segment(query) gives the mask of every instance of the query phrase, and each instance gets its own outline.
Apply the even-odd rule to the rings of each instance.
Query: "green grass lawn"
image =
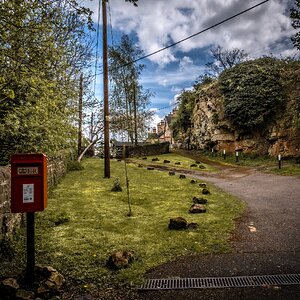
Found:
[[[185,169],[201,171],[207,171],[211,172],[216,170],[215,168],[206,164],[201,162],[201,160],[197,161],[197,162],[193,159],[183,156],[177,153],[166,153],[168,154],[163,154],[156,156],[147,156],[147,157],[146,161],[143,157],[136,158],[132,158],[129,160],[136,163],[140,163],[144,165],[162,165],[175,169]],[[164,159],[170,161],[170,163],[164,163]],[[151,160],[156,158],[160,159],[157,161],[153,161]],[[180,165],[175,163],[180,161]],[[191,166],[194,165],[196,166]]]
[[[83,163],[85,169],[68,173],[61,183],[51,192],[47,209],[43,212],[36,213],[36,263],[50,265],[57,269],[66,277],[69,284],[76,285],[80,289],[91,289],[96,286],[125,285],[135,285],[141,282],[146,271],[165,262],[172,260],[181,255],[200,253],[223,253],[231,250],[230,244],[228,240],[234,227],[234,219],[242,213],[244,205],[241,201],[208,184],[211,195],[206,196],[208,201],[206,214],[189,214],[188,210],[192,203],[193,196],[201,196],[201,188],[196,184],[191,184],[189,179],[179,179],[179,175],[169,176],[168,172],[150,171],[131,163],[127,164],[130,187],[131,201],[133,216],[128,217],[127,195],[125,181],[124,162],[111,161],[111,179],[103,179],[103,159],[86,159]],[[0,276],[8,273],[22,270],[25,266],[25,242],[24,233],[22,230],[14,240],[12,252],[14,258],[10,261],[1,258],[0,267]],[[111,251],[125,249],[134,251],[136,258],[133,264],[129,268],[118,271],[112,271],[106,268],[106,261]],[[199,228],[195,230],[177,231],[168,230],[169,219],[178,216],[184,217],[189,222],[195,222],[199,224]],[[114,192],[110,191],[116,178],[120,180],[123,192]]]

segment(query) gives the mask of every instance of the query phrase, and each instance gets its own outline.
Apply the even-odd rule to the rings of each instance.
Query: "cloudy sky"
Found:
[[[270,0],[265,3],[225,23],[154,55],[142,61],[146,66],[141,77],[141,84],[155,94],[151,101],[151,109],[156,111],[154,123],[172,110],[169,106],[174,104],[176,97],[181,90],[190,88],[199,75],[203,73],[206,63],[212,61],[209,50],[219,45],[226,49],[238,48],[246,51],[251,58],[272,54],[276,56],[285,56],[297,54],[291,43],[290,38],[294,33],[289,17],[289,11],[293,4],[294,0]],[[109,26],[108,30],[109,40],[117,43],[122,33],[128,34],[143,51],[145,55],[151,53],[205,29],[257,4],[264,0],[139,0],[137,8],[124,0],[110,0],[108,7],[108,18]],[[93,20],[97,23],[98,0],[83,0],[83,4],[94,11]],[[102,97],[101,74],[97,80],[97,94]]]

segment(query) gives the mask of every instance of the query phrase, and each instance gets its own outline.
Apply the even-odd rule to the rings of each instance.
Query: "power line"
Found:
[[[116,45],[115,44],[114,41],[113,30],[112,25],[111,10],[110,5],[110,1],[108,1],[108,5],[109,17],[110,22],[109,22],[111,34],[111,38],[112,46]]]
[[[177,45],[185,41],[205,32],[214,28],[222,24],[239,16],[254,9],[254,8],[258,7],[267,2],[271,0],[265,0],[253,6],[234,15],[219,22],[200,31],[185,38],[157,50],[141,57],[137,58],[137,59],[118,67],[114,68],[115,69],[116,69],[130,65],[139,61],[147,58]],[[96,75],[100,75],[104,73],[102,72],[98,74]]]
[[[95,93],[96,89],[96,85],[97,75],[99,75],[95,73],[97,73],[97,67],[99,47],[99,41],[100,23],[100,18],[101,4],[101,0],[99,0],[98,3],[98,14],[97,18],[96,41],[96,52],[95,65],[94,82],[94,95]]]
[[[178,103],[174,103],[174,104],[164,107],[160,108],[155,110],[155,112],[169,108],[173,107],[177,105],[178,105]]]

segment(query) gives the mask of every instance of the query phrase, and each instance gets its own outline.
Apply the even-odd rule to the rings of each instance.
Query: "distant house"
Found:
[[[153,127],[153,131],[148,134],[148,139],[152,141],[153,142],[168,142],[173,145],[174,141],[171,128],[170,129],[170,125],[172,121],[176,114],[177,110],[175,108],[174,110],[162,119],[157,125],[157,129]]]

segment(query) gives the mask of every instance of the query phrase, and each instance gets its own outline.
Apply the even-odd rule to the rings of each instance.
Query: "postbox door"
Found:
[[[14,178],[13,181],[14,187],[13,194],[14,192],[13,198],[16,200],[11,203],[11,212],[31,212],[40,211],[44,210],[44,202],[42,201],[43,193],[43,183],[41,177],[35,177],[27,178],[21,177],[23,178]]]

